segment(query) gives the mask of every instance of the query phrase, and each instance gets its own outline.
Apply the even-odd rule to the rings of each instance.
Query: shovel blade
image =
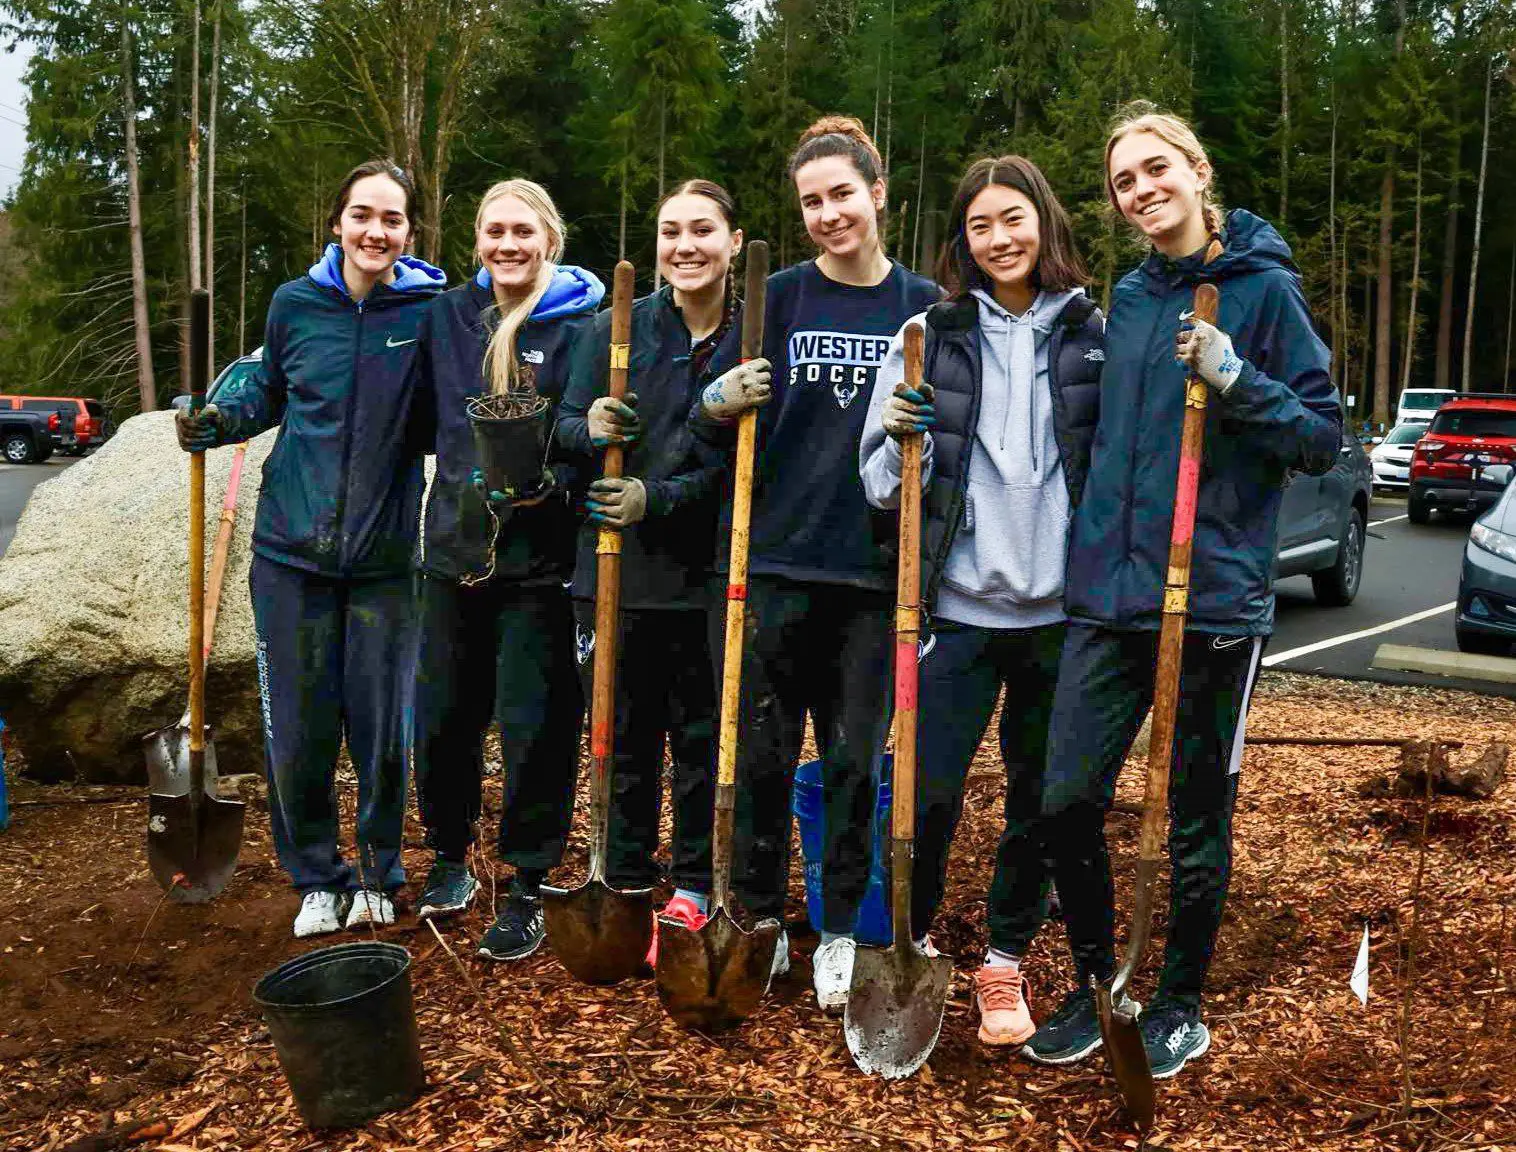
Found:
[[[712,1034],[739,1025],[755,1012],[770,983],[780,924],[772,917],[759,922],[750,933],[743,930],[723,908],[718,908],[705,924],[693,931],[679,921],[661,920],[658,960],[655,975],[659,998],[669,1015],[682,1027]]]
[[[151,733],[144,741],[150,788],[147,855],[151,874],[173,902],[192,904],[208,902],[222,891],[236,869],[242,836],[245,805],[216,796],[217,778],[214,748],[207,735],[204,751],[203,794],[192,796],[188,727],[182,723]]]
[[[622,891],[611,888],[602,881],[593,880],[573,890],[542,886],[544,923],[548,944],[566,969],[581,983],[610,986],[638,973],[645,962],[652,938],[653,894],[652,888]]]
[[[1154,1083],[1136,1012],[1132,1010],[1133,1002],[1124,995],[1119,1007],[1113,1002],[1112,987],[1109,982],[1100,982],[1095,989],[1098,1016],[1105,1050],[1126,1110],[1144,1137],[1152,1127],[1156,1108],[1156,1095]]]
[[[940,1032],[953,964],[947,957],[928,957],[912,944],[884,949],[861,945],[856,950],[850,992],[844,1018],[844,1031],[850,1052],[860,1070],[889,1079],[901,1079],[913,1075],[930,1056]]]

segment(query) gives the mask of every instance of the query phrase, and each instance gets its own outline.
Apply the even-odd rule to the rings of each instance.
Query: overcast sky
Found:
[[[25,91],[22,80],[31,52],[30,45],[23,44],[8,52],[0,50],[0,196],[7,196],[12,192],[19,177],[26,145],[25,119]]]

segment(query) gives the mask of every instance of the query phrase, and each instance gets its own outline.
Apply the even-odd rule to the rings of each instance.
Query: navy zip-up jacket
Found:
[[[1247,211],[1234,210],[1225,217],[1224,254],[1207,266],[1199,254],[1174,262],[1155,253],[1116,285],[1108,324],[1099,416],[1086,490],[1072,523],[1066,598],[1071,620],[1123,629],[1158,629],[1178,471],[1186,371],[1173,354],[1182,312],[1191,309],[1196,283],[1215,281],[1221,294],[1218,327],[1229,335],[1245,366],[1226,397],[1209,396],[1196,521],[1188,628],[1221,635],[1267,635],[1273,628],[1272,572],[1283,479],[1290,468],[1318,476],[1333,467],[1340,443],[1341,407],[1329,375],[1329,352],[1315,333],[1289,248],[1272,226]]]
[[[877,512],[866,503],[856,455],[877,371],[896,332],[907,319],[928,309],[942,297],[937,285],[896,263],[877,286],[853,286],[829,280],[813,259],[772,274],[767,281],[763,352],[773,365],[773,399],[759,411],[750,546],[750,572],[800,581],[884,590],[894,587],[895,515]],[[735,424],[715,425],[704,418],[697,403],[692,412],[696,434],[709,444],[730,446],[735,440]],[[740,361],[740,329],[732,330],[712,361],[713,377]],[[729,537],[730,503],[724,505],[718,539]],[[724,571],[727,560],[723,555],[716,566]]]
[[[433,420],[432,443],[437,467],[426,504],[421,571],[429,576],[453,580],[484,576],[490,569],[490,548],[496,527],[482,498],[471,483],[478,462],[465,407],[485,390],[484,353],[493,327],[495,300],[486,273],[435,298],[421,322],[418,399]],[[514,509],[502,521],[495,544],[494,579],[534,585],[568,581],[572,572],[576,523],[569,498],[577,482],[571,459],[556,451],[550,433],[547,463],[556,478],[558,491],[538,505]],[[573,344],[591,325],[605,288],[591,272],[571,266],[560,266],[551,286],[517,334],[517,358],[532,369],[536,390],[556,407],[564,395]]]
[[[667,285],[633,304],[628,390],[637,394],[642,434],[624,454],[623,475],[641,480],[647,492],[646,518],[621,532],[621,605],[629,609],[689,609],[706,607],[724,472],[724,455],[705,447],[694,438],[687,416],[702,384],[694,368],[691,335]],[[578,342],[557,429],[561,446],[585,461],[580,473],[585,485],[603,473],[603,449],[591,443],[587,415],[593,401],[607,392],[611,314],[602,311],[590,336]],[[595,597],[597,524],[587,520],[580,530],[572,592],[577,598]],[[729,324],[740,331],[739,309]]]
[[[216,398],[222,421],[221,444],[243,441],[277,424],[281,429],[263,470],[252,541],[254,551],[265,558],[313,573],[340,578],[373,578],[402,574],[410,568],[416,544],[423,481],[422,447],[416,434],[412,370],[423,307],[445,284],[445,273],[414,257],[401,256],[393,284],[376,284],[363,301],[352,301],[343,282],[341,247],[330,243],[323,258],[304,276],[278,287],[267,314],[264,351],[259,369]]]

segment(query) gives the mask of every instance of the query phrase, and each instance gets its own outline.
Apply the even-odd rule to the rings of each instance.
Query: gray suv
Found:
[[[1373,480],[1370,460],[1357,439],[1344,430],[1336,462],[1330,471],[1319,477],[1293,471],[1287,476],[1278,525],[1274,578],[1309,574],[1317,601],[1326,606],[1347,606],[1355,597],[1362,577],[1368,512]]]

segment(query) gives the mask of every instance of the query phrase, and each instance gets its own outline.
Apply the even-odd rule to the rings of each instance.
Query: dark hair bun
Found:
[[[792,178],[800,166],[810,161],[828,156],[842,155],[850,158],[867,183],[871,183],[884,175],[884,164],[877,147],[860,120],[854,116],[834,115],[820,117],[804,130],[799,138],[789,166],[789,173]]]

